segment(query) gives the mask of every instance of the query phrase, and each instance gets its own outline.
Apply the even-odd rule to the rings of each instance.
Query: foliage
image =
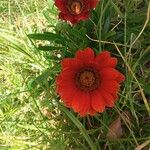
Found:
[[[0,13],[1,17],[0,30],[0,81],[1,85],[0,90],[0,145],[1,149],[62,149],[129,149],[133,149],[149,139],[150,121],[149,103],[150,79],[149,61],[150,55],[150,24],[149,20],[150,8],[150,2],[147,0],[140,0],[136,1],[130,0],[123,1],[119,0],[101,0],[98,7],[92,11],[91,19],[74,26],[72,26],[56,19],[58,13],[51,0],[41,2],[32,0],[20,1],[16,0],[7,2],[3,0],[0,3]],[[55,78],[60,71],[60,61],[66,57],[73,57],[76,50],[85,48],[92,47],[97,54],[104,49],[111,51],[119,60],[119,64],[118,69],[125,74],[126,78],[118,101],[115,108],[106,110],[105,112],[94,117],[89,117],[81,118],[71,110],[64,107],[55,91]],[[111,140],[106,137],[109,130],[110,125],[118,115],[121,119],[123,131],[123,137]]]

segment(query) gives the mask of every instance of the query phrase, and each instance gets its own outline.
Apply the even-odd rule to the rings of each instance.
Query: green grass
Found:
[[[92,14],[93,19],[73,28],[57,20],[57,13],[52,0],[45,0],[41,2],[37,0],[1,0],[0,3],[0,149],[5,150],[21,150],[19,149],[44,150],[50,149],[54,150],[79,149],[85,150],[96,149],[107,149],[112,150],[116,149],[123,150],[132,150],[144,143],[144,148],[148,150],[150,147],[147,143],[150,139],[150,79],[150,70],[149,66],[150,50],[150,5],[148,0],[136,0],[138,1],[129,0],[123,1],[119,0],[101,0],[100,5],[96,11],[99,15]],[[110,50],[119,60],[118,69],[125,74],[126,79],[119,95],[119,99],[115,107],[93,117],[80,118],[76,113],[64,107],[55,91],[55,77],[60,70],[59,63],[63,57],[72,57],[74,52],[78,49],[87,47],[88,46],[93,47],[97,53],[103,49]],[[114,121],[117,116],[121,116],[124,133],[122,138],[118,138],[114,140],[110,140],[106,137],[110,124]],[[41,34],[46,31],[55,33],[52,35]],[[90,36],[90,33],[95,28],[96,35]],[[36,41],[29,39],[27,33],[34,39],[41,39]],[[125,112],[129,113],[129,119],[126,118]],[[89,29],[88,24],[90,24],[93,28]],[[35,33],[41,33],[38,35],[32,35]]]

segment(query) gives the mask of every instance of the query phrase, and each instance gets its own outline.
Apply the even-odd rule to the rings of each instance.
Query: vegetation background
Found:
[[[72,150],[87,149],[131,150],[150,149],[150,53],[150,0],[101,0],[99,8],[97,17],[98,25],[96,25],[90,21],[73,28],[58,21],[57,17],[58,13],[53,4],[53,0],[0,0],[0,150],[23,150],[27,149],[32,150],[64,150],[68,149]],[[78,115],[64,107],[55,92],[55,76],[60,70],[60,65],[58,65],[62,57],[71,57],[72,55],[68,49],[68,45],[74,51],[80,48],[92,45],[97,45],[98,50],[105,49],[112,50],[112,53],[118,57],[120,62],[124,64],[118,68],[125,68],[122,70],[126,77],[119,99],[114,109],[109,109],[104,112],[93,117],[80,118]],[[91,37],[85,29],[89,29],[87,25],[90,24],[96,29],[97,37]],[[68,41],[65,45],[61,42],[59,34],[64,36]],[[95,18],[94,11],[91,16]],[[46,32],[54,33],[50,35]],[[36,33],[44,33],[42,34],[35,34]]]

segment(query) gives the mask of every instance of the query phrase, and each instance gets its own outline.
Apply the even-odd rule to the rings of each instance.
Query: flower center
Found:
[[[71,13],[75,15],[79,15],[81,12],[83,7],[82,2],[81,2],[77,0],[70,0],[68,4],[68,9]]]
[[[98,86],[100,82],[99,77],[99,73],[97,72],[98,71],[92,68],[82,68],[76,75],[76,83],[77,87],[78,87],[82,90],[88,92],[86,91],[91,91],[96,89]]]

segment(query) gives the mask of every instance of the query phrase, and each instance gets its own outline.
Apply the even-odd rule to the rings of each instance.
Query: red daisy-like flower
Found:
[[[109,52],[108,51],[104,51],[99,54],[95,56],[93,51],[91,48],[87,48],[84,50],[78,50],[76,54],[75,58],[66,58],[62,60],[62,72],[58,76],[56,81],[57,85],[57,91],[60,95],[62,100],[66,105],[67,107],[72,108],[75,112],[79,112],[80,116],[84,116],[88,114],[93,115],[97,112],[103,112],[105,109],[105,107],[113,107],[115,102],[117,99],[120,83],[125,79],[124,75],[119,72],[115,68],[117,64],[117,59],[113,57],[111,57]]]
[[[85,20],[89,18],[90,10],[96,7],[96,6],[98,2],[98,0],[55,0],[55,6],[60,10],[59,17],[59,18],[64,20],[69,21],[73,24],[75,24],[79,22],[81,20]]]

